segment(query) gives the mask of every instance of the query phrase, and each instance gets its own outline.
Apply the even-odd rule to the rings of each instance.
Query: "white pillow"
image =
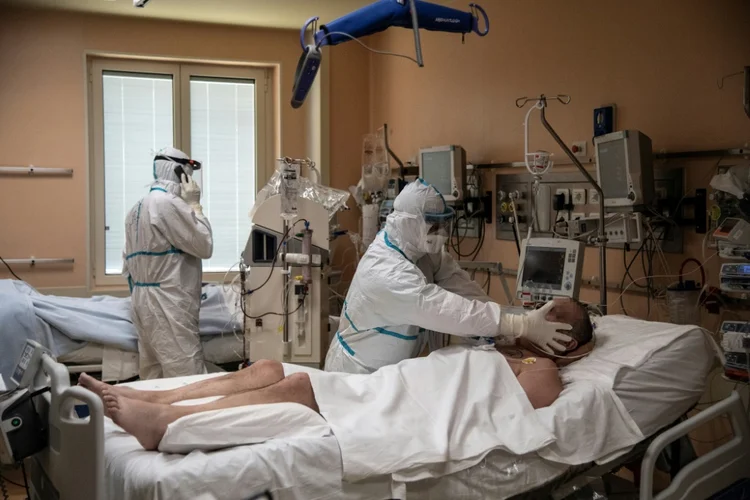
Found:
[[[271,439],[280,439],[298,437],[322,437],[331,434],[330,427],[323,417],[308,407],[297,403],[276,403],[245,406],[199,413],[183,417],[170,424],[158,447],[160,452],[185,454],[195,450],[205,451],[264,442]]]

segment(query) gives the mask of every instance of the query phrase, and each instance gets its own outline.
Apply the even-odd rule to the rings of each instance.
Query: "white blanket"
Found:
[[[453,346],[433,352],[427,357],[408,360],[395,365],[385,367],[370,375],[355,375],[321,372],[311,377],[316,398],[322,415],[326,418],[341,447],[344,480],[357,481],[373,476],[392,473],[394,480],[408,482],[455,472],[479,463],[492,449],[502,449],[518,455],[537,450],[552,442],[555,437],[540,422],[505,358],[492,348]]]
[[[664,348],[676,339],[697,327],[688,325],[675,325],[637,320],[617,315],[598,318],[596,322],[596,346],[591,355],[563,369],[560,374],[566,389],[551,406],[537,411],[539,418],[556,437],[556,441],[538,453],[543,458],[567,464],[576,465],[591,462],[604,463],[624,454],[645,437],[642,433],[613,389],[618,375],[623,368],[636,369],[657,350]]]
[[[159,447],[160,451],[183,453],[195,449],[207,450],[293,437],[325,436],[332,430],[340,445],[343,464],[343,480],[360,481],[373,476],[390,475],[398,483],[445,475],[468,468],[479,462],[491,451],[498,448],[520,455],[540,449],[555,438],[540,422],[505,358],[493,349],[454,346],[437,351],[426,357],[409,360],[384,368],[371,375],[356,375],[308,370],[318,404],[327,424],[315,413],[300,405],[260,405],[186,416],[171,424]],[[285,374],[300,370],[285,364]]]

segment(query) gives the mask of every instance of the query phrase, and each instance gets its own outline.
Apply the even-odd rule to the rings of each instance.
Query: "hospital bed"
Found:
[[[0,374],[6,381],[27,339],[34,340],[50,350],[60,363],[67,364],[71,373],[90,372],[101,372],[103,380],[112,381],[126,380],[138,375],[137,333],[130,319],[131,309],[130,298],[103,296],[84,298],[43,295],[25,282],[13,280],[0,280],[0,343],[4,348],[0,356]],[[207,284],[202,287],[200,320],[199,325],[206,361],[216,364],[238,363],[243,360],[242,313],[238,306],[238,292],[229,287]]]
[[[617,466],[639,447],[638,441],[616,450],[602,445],[594,460],[575,463],[576,449],[607,443],[609,415],[630,419],[647,449],[643,463],[643,484],[650,487],[656,455],[669,443],[709,419],[727,413],[736,437],[686,467],[658,499],[703,498],[749,473],[750,429],[741,400],[736,394],[672,428],[672,424],[696,404],[705,389],[707,376],[713,365],[713,347],[700,329],[609,316],[597,320],[597,346],[590,356],[561,370],[565,389],[553,406],[535,412],[555,430],[556,442],[533,453],[519,456],[499,450],[491,451],[479,464],[446,476],[396,486],[390,477],[376,477],[360,483],[343,483],[341,454],[335,435],[274,439],[263,443],[208,452],[194,451],[185,456],[144,451],[133,437],[126,434],[102,414],[101,401],[81,388],[67,388],[67,379],[61,364],[49,363],[45,370],[52,375],[52,395],[42,395],[49,405],[50,448],[31,459],[31,480],[40,499],[53,487],[65,498],[119,499],[154,498],[247,498],[269,489],[276,498],[356,499],[413,498],[537,498],[581,473],[598,474]],[[195,377],[136,382],[133,386],[146,389],[166,389],[195,381]],[[81,421],[68,415],[76,399],[89,405],[91,417]],[[603,396],[609,387],[617,397],[609,405]],[[644,488],[640,498],[651,499],[651,493]],[[286,364],[286,372],[300,369]]]

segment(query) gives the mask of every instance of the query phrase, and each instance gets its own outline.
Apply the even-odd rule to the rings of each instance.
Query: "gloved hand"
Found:
[[[508,323],[501,326],[502,333],[506,335],[510,332],[517,338],[525,338],[529,340],[546,352],[553,354],[553,348],[561,351],[565,350],[565,344],[573,340],[570,336],[558,332],[558,330],[572,330],[571,326],[567,324],[547,321],[546,317],[555,305],[551,300],[541,308],[522,315],[508,315],[503,318],[503,323]]]
[[[186,174],[182,174],[181,179],[181,190],[180,194],[183,200],[195,210],[198,215],[202,215],[202,206],[200,205],[201,189],[192,177],[188,177]]]

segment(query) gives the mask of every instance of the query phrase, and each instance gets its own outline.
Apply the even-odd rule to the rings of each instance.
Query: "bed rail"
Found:
[[[750,427],[741,398],[734,390],[729,397],[657,436],[650,445],[643,458],[641,469],[640,500],[678,500],[698,498],[707,498],[743,478],[750,478]],[[671,443],[686,435],[691,431],[721,415],[728,415],[734,436],[731,440],[688,464],[674,477],[669,487],[653,497],[653,476],[657,458],[662,451]]]
[[[55,361],[50,356],[44,356],[41,371],[49,378],[50,392],[41,396],[40,412],[46,417],[49,425],[49,447],[33,457],[31,480],[32,498],[36,499],[57,498],[61,500],[76,499],[105,500],[104,467],[104,437],[103,420],[104,414],[102,402],[95,394],[83,388],[70,385],[70,375],[65,366]],[[79,418],[75,411],[76,404],[84,404],[88,406],[90,416],[86,418]]]

